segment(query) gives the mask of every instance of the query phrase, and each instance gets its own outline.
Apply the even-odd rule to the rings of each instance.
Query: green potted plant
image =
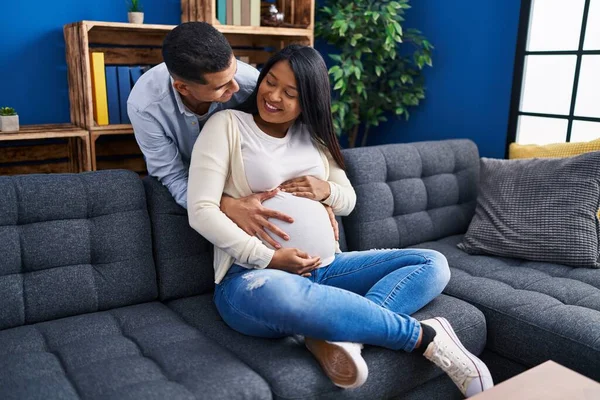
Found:
[[[337,135],[347,134],[349,147],[356,146],[360,131],[362,132],[361,145],[366,144],[370,128],[378,126],[382,121],[386,121],[389,114],[409,118],[409,107],[418,105],[425,96],[425,87],[420,73],[426,64],[432,66],[431,55],[433,47],[417,29],[403,30],[404,12],[410,7],[407,0],[390,1],[386,0],[355,1],[339,0],[329,0],[319,10],[315,33],[317,37],[325,40],[338,49],[339,53],[330,55],[334,64],[329,70],[333,84],[333,95],[332,110]]]
[[[140,0],[129,0],[128,5],[128,19],[129,23],[138,24],[143,24],[144,16],[142,6]]]
[[[14,132],[19,132],[19,118],[14,108],[8,107],[0,107],[0,129],[3,133]]]

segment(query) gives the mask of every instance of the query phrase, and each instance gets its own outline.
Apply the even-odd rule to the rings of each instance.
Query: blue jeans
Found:
[[[248,269],[234,264],[221,283],[216,286],[214,298],[216,306],[223,320],[233,329],[247,335],[269,338],[276,338],[295,334],[332,341],[355,342],[380,346],[396,350],[412,351],[415,347],[421,331],[420,323],[410,316],[440,294],[449,281],[450,272],[446,258],[435,250],[401,249],[339,253],[330,265],[313,271],[312,276],[308,278],[274,269]]]

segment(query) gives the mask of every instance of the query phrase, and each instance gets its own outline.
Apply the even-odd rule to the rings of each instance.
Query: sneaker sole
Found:
[[[478,372],[479,378],[479,383],[480,387],[475,390],[475,393],[469,393],[468,387],[465,395],[468,397],[481,392],[494,386],[493,383],[490,372],[485,363],[466,349],[455,333],[447,319],[440,317],[436,317],[434,318],[449,335],[455,343],[472,362]]]
[[[357,359],[342,347],[322,340],[318,340],[309,338],[305,338],[305,345],[313,354],[326,374],[336,386],[346,389],[352,389],[361,386],[367,380],[368,370],[366,364],[362,358]]]

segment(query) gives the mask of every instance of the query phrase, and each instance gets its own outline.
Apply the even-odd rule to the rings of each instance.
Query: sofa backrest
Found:
[[[160,300],[167,300],[202,294],[214,290],[214,277],[212,244],[190,227],[186,210],[177,204],[167,189],[154,177],[144,177],[143,182],[145,187],[151,221],[154,257],[157,269],[159,293]]]
[[[348,250],[365,250],[377,248],[400,248],[465,232],[473,216],[476,202],[479,168],[479,156],[477,146],[470,140],[447,140],[441,141],[377,146],[344,150],[348,176],[357,192],[357,203],[352,215],[343,219]]]
[[[151,248],[150,225],[142,182],[135,173],[127,171],[103,171],[93,173],[38,175],[29,175],[0,178],[0,329],[149,301],[157,298],[156,277]]]

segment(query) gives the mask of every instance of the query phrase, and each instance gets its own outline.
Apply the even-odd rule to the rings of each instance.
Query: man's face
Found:
[[[174,86],[182,96],[196,102],[203,103],[216,102],[223,103],[229,101],[233,95],[239,90],[239,86],[234,77],[237,70],[237,61],[233,55],[229,67],[222,71],[213,73],[205,74],[204,78],[207,83],[203,84],[175,79]]]

